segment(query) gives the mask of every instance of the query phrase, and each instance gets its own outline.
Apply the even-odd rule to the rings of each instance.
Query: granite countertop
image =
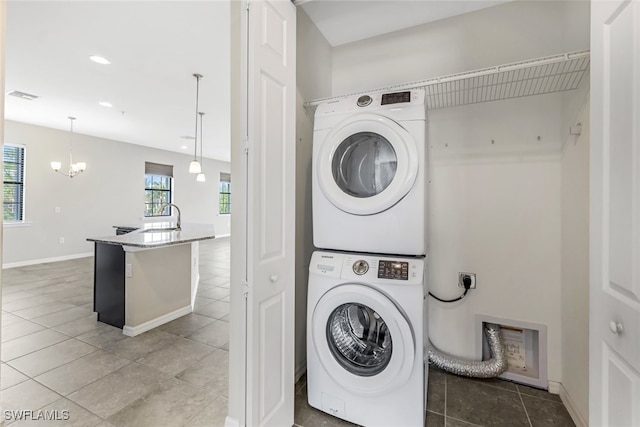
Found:
[[[211,239],[215,238],[214,226],[206,224],[182,224],[181,230],[167,230],[167,228],[175,228],[175,222],[151,222],[141,224],[137,226],[130,225],[124,226],[113,226],[116,228],[136,229],[134,231],[122,235],[90,238],[86,240],[100,243],[145,248],[151,248],[188,243],[203,240]]]

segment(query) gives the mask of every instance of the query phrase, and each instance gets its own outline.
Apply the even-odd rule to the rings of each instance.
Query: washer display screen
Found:
[[[408,280],[408,275],[409,263],[405,262],[386,260],[380,260],[378,268],[378,278],[383,279]]]

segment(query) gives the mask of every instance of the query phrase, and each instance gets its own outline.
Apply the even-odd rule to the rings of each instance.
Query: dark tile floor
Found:
[[[201,281],[193,313],[137,337],[127,338],[119,330],[97,322],[92,311],[92,258],[3,270],[2,343],[2,409],[48,409],[69,410],[73,419],[68,422],[6,422],[12,425],[53,425],[87,427],[140,426],[222,426],[227,412],[228,364],[229,256],[229,239],[217,239],[200,246],[200,267]],[[457,377],[432,368],[430,375],[426,424],[430,426],[574,426],[558,396],[539,390],[499,380],[474,380]],[[302,427],[347,427],[353,425],[310,407],[306,398],[306,377],[296,383],[295,424]],[[161,415],[170,410],[172,418]]]
[[[518,426],[539,427],[555,426],[559,427],[575,425],[558,395],[551,394],[545,391],[497,379],[482,380],[459,377],[434,368],[430,368],[426,422],[427,427],[497,426],[512,427]],[[347,427],[355,425],[325,414],[308,405],[306,395],[306,379],[304,376],[296,386],[295,417],[296,426],[305,427]],[[410,427],[398,425],[389,427]]]

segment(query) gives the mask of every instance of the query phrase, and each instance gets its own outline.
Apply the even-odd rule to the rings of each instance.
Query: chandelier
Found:
[[[69,116],[70,124],[69,147],[69,168],[68,172],[61,172],[62,163],[58,161],[53,161],[50,163],[51,167],[54,171],[66,176],[72,178],[81,173],[85,171],[87,166],[86,162],[80,162],[74,163],[72,151],[73,147],[73,122],[77,118]]]

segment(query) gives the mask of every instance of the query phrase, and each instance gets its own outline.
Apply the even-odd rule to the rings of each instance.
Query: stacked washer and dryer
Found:
[[[312,195],[314,245],[321,250],[312,254],[309,279],[307,323],[307,383],[309,405],[333,415],[364,426],[401,427],[423,426],[426,406],[427,376],[424,359],[424,347],[427,342],[425,260],[427,245],[427,155],[425,95],[423,89],[349,97],[319,105],[315,114],[313,149]]]

